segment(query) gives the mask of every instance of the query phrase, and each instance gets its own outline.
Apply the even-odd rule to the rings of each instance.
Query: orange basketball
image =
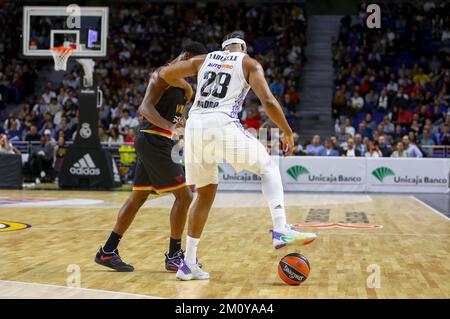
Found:
[[[290,253],[282,258],[279,263],[278,268],[278,273],[281,279],[286,283],[290,285],[299,285],[307,279],[309,275],[310,269],[310,263],[304,255],[297,253]]]

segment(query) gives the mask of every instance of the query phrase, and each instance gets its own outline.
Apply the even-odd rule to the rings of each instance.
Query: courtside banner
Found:
[[[450,159],[434,159],[428,158],[418,159],[398,158],[394,159],[386,158],[367,158],[367,192],[396,192],[419,193],[449,193]]]
[[[226,163],[220,163],[218,166],[219,186],[219,190],[248,190],[257,191],[261,190],[261,178],[257,175],[253,173],[244,170],[238,173],[234,169],[232,166]]]
[[[22,173],[22,159],[20,155],[14,154],[0,154],[0,188],[22,189],[22,182],[23,178]]]
[[[319,157],[288,157],[280,159],[280,170],[285,191],[312,191],[335,192],[361,192],[365,191],[366,179],[366,167],[364,158]]]
[[[279,158],[279,166],[285,191],[346,192],[431,193],[449,193],[450,165],[450,159],[433,159],[425,158],[421,159],[409,158],[367,158],[363,157],[355,158],[333,157],[293,157]],[[230,164],[219,164],[219,190],[238,190],[261,191],[261,180],[259,176],[247,171],[236,172]]]

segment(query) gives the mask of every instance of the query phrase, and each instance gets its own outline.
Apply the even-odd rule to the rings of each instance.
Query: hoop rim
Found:
[[[67,62],[69,58],[75,49],[72,47],[64,47],[61,46],[57,47],[51,47],[49,50],[51,51],[54,61],[54,69],[57,71],[65,71],[67,66]]]
[[[48,50],[59,52],[71,52],[75,50],[75,49],[71,47],[67,47],[59,46],[57,47],[52,47]]]

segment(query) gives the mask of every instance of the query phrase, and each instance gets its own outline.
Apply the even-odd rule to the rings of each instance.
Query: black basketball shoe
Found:
[[[167,271],[174,272],[178,271],[178,270],[184,259],[184,254],[183,250],[178,250],[173,256],[169,256],[169,252],[165,252],[165,267]],[[197,265],[201,268],[202,268],[202,264],[198,262],[198,258],[197,261]]]
[[[133,272],[135,268],[131,265],[124,263],[119,255],[119,253],[117,249],[116,249],[112,252],[104,252],[104,251],[102,246],[97,253],[95,258],[95,262],[100,265],[111,268],[117,271],[118,272]]]
[[[171,256],[169,256],[169,252],[166,252],[165,255],[165,267],[167,271],[174,272],[178,271],[178,269],[182,262],[184,258],[184,254],[182,250],[179,250]]]

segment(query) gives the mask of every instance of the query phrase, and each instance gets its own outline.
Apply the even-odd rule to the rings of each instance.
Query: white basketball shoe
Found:
[[[183,260],[176,274],[176,278],[180,280],[186,281],[193,280],[206,280],[210,278],[209,273],[204,271],[200,268],[198,264],[190,265],[187,264],[185,260]]]
[[[310,244],[316,240],[317,235],[313,233],[308,233],[300,232],[294,229],[293,229],[291,225],[286,225],[285,229],[272,230],[272,237],[273,245],[275,249],[279,249],[287,245],[296,244],[306,245]]]

